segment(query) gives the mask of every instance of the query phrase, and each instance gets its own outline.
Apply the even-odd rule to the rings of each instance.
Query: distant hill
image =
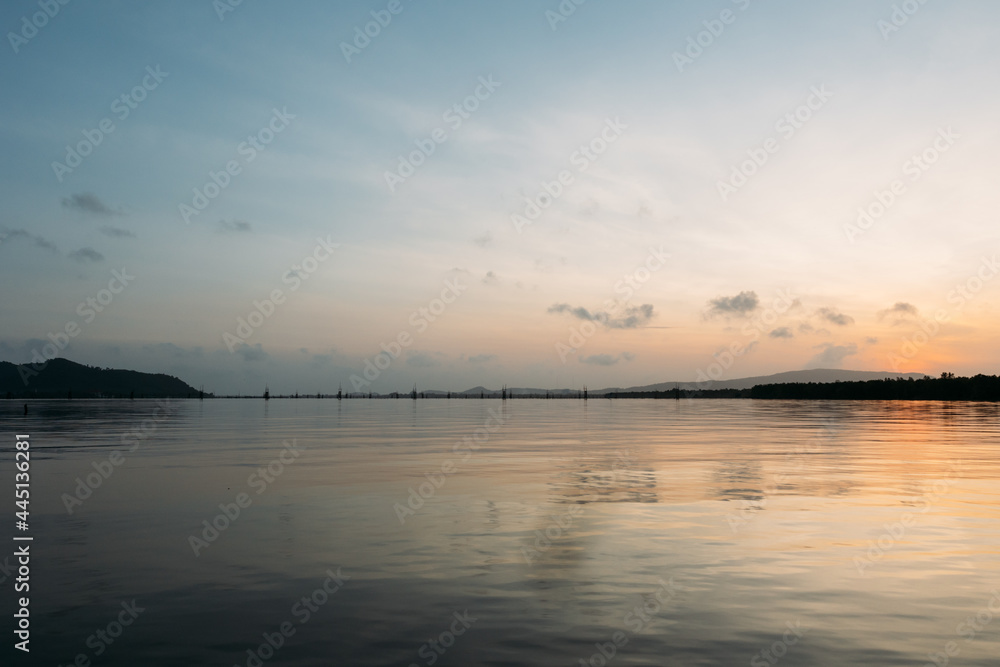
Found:
[[[84,365],[62,358],[51,359],[45,366],[30,364],[19,365],[7,362],[0,362],[0,398],[91,398],[128,397],[133,394],[137,398],[175,398],[198,397],[199,391],[175,377],[163,374],[152,374],[128,370],[104,369]]]
[[[199,391],[171,375],[143,373],[137,371],[92,367],[57,357],[41,367],[31,364],[18,365],[0,361],[0,398],[95,398],[99,397],[174,398],[198,397]],[[904,373],[817,369],[779,373],[773,375],[704,382],[668,382],[625,388],[610,388],[588,391],[591,398],[610,393],[643,393],[672,391],[676,386],[682,390],[748,390],[755,386],[804,383],[860,382],[872,380],[922,378],[924,373]],[[555,389],[508,387],[508,395],[563,398],[579,396],[582,388],[565,388]],[[502,389],[478,387],[450,394],[457,397],[499,396]],[[444,397],[448,392],[428,390],[420,392],[429,397]]]
[[[589,389],[589,396],[595,397],[610,393],[628,393],[659,392],[672,390],[676,387],[685,390],[736,390],[749,389],[757,385],[800,383],[822,383],[845,382],[903,378],[919,379],[925,377],[925,373],[906,373],[871,371],[858,371],[834,369],[812,369],[814,370],[790,371],[771,375],[703,382],[676,381],[624,388],[606,388],[597,390]],[[514,387],[507,387],[508,395],[517,395],[544,396],[548,394],[554,397],[577,397],[583,388],[559,388],[555,389]],[[473,388],[457,392],[450,392],[452,396],[468,396],[472,397],[501,395],[501,388],[486,388],[481,385]],[[438,390],[418,390],[428,396],[445,396],[448,392]]]
[[[613,392],[639,392],[668,391],[677,387],[690,390],[699,389],[749,389],[756,385],[762,385],[796,383],[815,383],[854,382],[885,379],[908,378],[920,379],[926,375],[922,373],[905,373],[870,371],[858,371],[834,369],[812,369],[814,370],[791,371],[771,375],[703,382],[666,382],[649,385],[624,388],[612,388],[593,391],[593,396]]]

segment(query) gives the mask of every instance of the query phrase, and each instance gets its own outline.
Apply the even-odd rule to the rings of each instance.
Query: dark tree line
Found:
[[[861,381],[841,381],[829,383],[787,383],[756,385],[749,389],[676,389],[660,391],[634,392],[609,392],[601,397],[619,399],[640,398],[651,399],[710,398],[728,399],[733,398],[771,400],[929,400],[956,401],[1000,401],[1000,377],[980,374],[973,377],[957,377],[952,373],[943,373],[939,378],[907,379],[903,378]]]
[[[973,401],[1000,401],[1000,377],[980,374],[973,377],[956,377],[950,373],[943,373],[940,378],[871,380],[828,383],[791,383],[754,386],[749,393],[749,398],[762,399],[852,400],[928,400]]]

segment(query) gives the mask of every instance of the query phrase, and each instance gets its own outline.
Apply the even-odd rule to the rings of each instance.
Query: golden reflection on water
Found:
[[[147,597],[165,608],[165,623],[182,623],[197,609],[234,619],[219,649],[207,618],[189,630],[196,661],[238,659],[238,647],[268,629],[294,592],[312,585],[313,574],[337,564],[355,576],[340,599],[311,624],[314,646],[287,664],[314,664],[318,656],[355,655],[355,664],[409,664],[439,619],[468,606],[487,619],[439,664],[504,664],[492,655],[518,656],[523,664],[577,664],[616,631],[627,631],[626,614],[671,578],[679,590],[624,648],[618,664],[745,664],[797,620],[810,628],[783,660],[789,665],[920,664],[956,637],[956,626],[986,604],[1000,579],[1000,405],[978,403],[691,400],[591,401],[271,401],[265,411],[254,401],[189,403],[71,518],[58,499],[134,418],[106,407],[37,424],[46,474],[38,505],[59,545],[47,613],[63,616],[69,645],[90,621],[72,616],[107,597]],[[228,502],[255,469],[273,458],[288,437],[296,437],[305,451],[201,557],[193,558],[185,540],[223,502]],[[958,636],[963,665],[995,665],[1000,651],[1000,619],[968,641]],[[93,437],[95,419],[108,436]],[[460,448],[478,433],[475,450]]]

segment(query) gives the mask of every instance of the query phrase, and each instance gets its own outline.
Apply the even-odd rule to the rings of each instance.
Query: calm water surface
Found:
[[[0,497],[12,498],[14,433],[30,433],[32,442],[31,571],[32,651],[28,660],[11,650],[12,578],[0,570],[4,623],[4,664],[70,665],[81,653],[95,665],[258,665],[353,665],[909,665],[944,664],[973,666],[1000,665],[1000,405],[872,402],[436,400],[213,400],[173,402],[166,418],[152,401],[35,402],[25,418],[21,403],[0,401]],[[88,497],[66,509],[76,488],[118,449],[124,458]],[[95,632],[118,632],[115,622],[131,602],[142,610],[117,638]],[[0,536],[12,545],[14,502],[8,502]],[[148,437],[122,444],[145,421]],[[234,519],[218,518],[221,504],[241,513]],[[2,549],[0,563],[9,569],[13,548]],[[221,532],[205,531],[214,519]]]

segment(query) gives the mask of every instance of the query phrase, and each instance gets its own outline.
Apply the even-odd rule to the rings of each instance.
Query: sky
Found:
[[[338,3],[303,1],[71,2],[15,0],[0,6],[2,105],[0,109],[0,360],[22,363],[60,356],[91,365],[168,373],[215,393],[374,391],[486,387],[624,387],[660,382],[744,377],[808,368],[996,374],[1000,363],[1000,283],[997,174],[1000,43],[996,36],[1000,5],[984,0],[794,2],[790,0],[438,2],[411,0]]]

